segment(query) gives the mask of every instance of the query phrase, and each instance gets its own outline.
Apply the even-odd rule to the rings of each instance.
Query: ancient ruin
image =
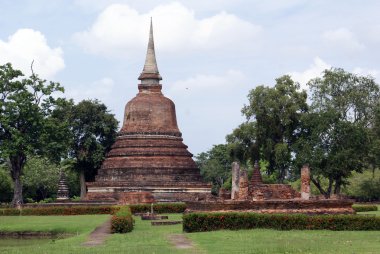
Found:
[[[144,68],[139,78],[141,82],[138,86],[139,93],[131,100],[126,105],[123,125],[118,134],[115,142],[98,172],[95,182],[87,182],[88,193],[86,197],[90,200],[119,200],[123,203],[150,203],[156,201],[172,201],[201,200],[211,196],[211,185],[203,182],[197,167],[181,136],[177,123],[174,103],[162,94],[161,76],[158,70],[155,54],[152,23],[151,22],[147,53]]]
[[[240,170],[239,164],[235,161],[232,165],[232,190],[230,195],[224,190],[220,191],[219,200],[200,202],[187,202],[187,212],[200,211],[209,211],[207,212],[224,211],[257,212],[258,213],[294,213],[317,214],[349,214],[354,213],[352,207],[353,201],[345,199],[320,199],[316,197],[311,197],[310,192],[310,169],[308,165],[304,165],[301,170],[301,192],[296,191],[289,184],[264,184],[263,182],[258,163],[256,162],[253,169],[251,181],[248,181],[247,172],[245,169]]]
[[[61,170],[60,175],[59,181],[58,183],[57,200],[60,201],[69,200],[69,190],[66,177],[64,172],[62,171]]]

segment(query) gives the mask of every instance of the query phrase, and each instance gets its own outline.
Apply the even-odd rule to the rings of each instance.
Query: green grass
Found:
[[[78,215],[76,216],[0,216],[0,231],[30,231],[53,232],[60,232],[78,234],[90,232],[97,226],[101,224],[107,220],[111,215]]]
[[[37,229],[45,231],[53,225],[60,229],[64,228],[66,232],[79,232],[74,237],[53,241],[43,241],[33,245],[13,246],[9,243],[6,247],[0,244],[0,253],[26,253],[30,254],[39,253],[95,253],[105,253],[135,253],[139,254],[150,253],[242,253],[379,253],[380,247],[380,231],[362,231],[281,231],[260,229],[252,230],[228,231],[219,231],[199,233],[186,233],[185,235],[195,243],[195,250],[178,250],[167,241],[169,234],[182,234],[182,225],[162,226],[151,227],[150,221],[142,221],[139,217],[135,217],[135,228],[131,233],[123,234],[114,234],[109,237],[104,246],[92,247],[84,247],[80,244],[85,241],[88,234],[98,225],[107,219],[107,215],[87,215],[85,216],[34,216],[0,217],[0,228],[6,228],[10,230]],[[181,214],[169,214],[169,220],[181,220]],[[366,212],[363,214],[375,214],[380,216],[380,211],[375,212]]]
[[[377,211],[364,212],[360,212],[357,214],[369,214],[373,215],[380,216],[380,205],[377,205],[378,209]]]
[[[139,217],[135,217],[135,228],[131,233],[123,234],[113,234],[109,236],[104,246],[90,247],[84,247],[80,244],[85,241],[88,234],[98,225],[107,219],[106,215],[90,215],[86,216],[25,216],[11,217],[15,220],[8,220],[9,216],[0,217],[1,220],[5,219],[2,227],[11,230],[29,230],[34,226],[39,229],[55,228],[48,224],[53,224],[58,228],[62,229],[63,225],[56,220],[61,218],[64,223],[67,230],[64,232],[74,232],[79,228],[83,227],[79,234],[69,238],[52,241],[44,242],[37,245],[22,246],[18,247],[14,246],[9,246],[13,243],[8,242],[8,247],[5,247],[0,244],[0,253],[23,253],[34,254],[53,253],[57,254],[64,253],[100,253],[104,254],[113,253],[136,253],[140,254],[149,253],[194,253],[194,251],[180,250],[175,249],[167,240],[168,235],[173,234],[182,234],[182,225],[162,226],[151,227],[150,221],[142,221]],[[180,220],[182,216],[181,214],[169,214],[169,220]],[[87,225],[85,221],[92,222]],[[39,220],[34,222],[34,219]]]

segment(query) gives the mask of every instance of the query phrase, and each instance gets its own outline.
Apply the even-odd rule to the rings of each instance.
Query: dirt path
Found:
[[[82,244],[84,246],[90,246],[88,247],[102,245],[107,237],[110,235],[111,231],[111,218],[104,223],[96,228],[88,237],[87,241]]]
[[[168,240],[178,249],[186,249],[191,250],[191,253],[202,253],[202,252],[195,248],[195,247],[192,241],[189,239],[183,234],[174,234],[168,236]]]

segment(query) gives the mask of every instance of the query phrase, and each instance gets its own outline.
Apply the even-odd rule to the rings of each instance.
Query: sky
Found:
[[[0,65],[9,62],[29,76],[31,63],[34,59],[33,70],[43,78],[60,83],[65,89],[65,96],[78,102],[84,99],[99,99],[122,124],[125,104],[137,94],[138,77],[143,68],[148,40],[150,16],[153,20],[156,55],[158,66],[161,75],[164,95],[173,100],[176,106],[178,126],[183,134],[184,142],[194,155],[209,150],[213,145],[225,142],[225,136],[245,120],[241,113],[242,107],[248,103],[247,94],[258,85],[274,86],[276,78],[288,73],[307,90],[306,81],[321,75],[324,69],[336,67],[365,76],[370,75],[380,82],[380,1],[372,0],[313,0],[215,0],[211,1],[199,0],[174,1],[158,0],[18,0],[1,0],[0,5]]]

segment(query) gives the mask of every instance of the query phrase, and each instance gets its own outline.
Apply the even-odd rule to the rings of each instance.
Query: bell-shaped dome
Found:
[[[144,90],[139,93],[132,100],[128,102],[125,108],[124,122],[121,130],[121,134],[146,134],[167,135],[180,137],[181,135],[177,125],[175,107],[174,103],[160,92],[153,92],[148,90]]]

